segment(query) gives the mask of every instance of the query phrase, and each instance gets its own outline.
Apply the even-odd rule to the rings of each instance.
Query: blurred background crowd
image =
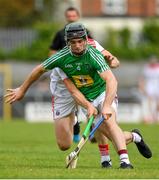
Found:
[[[6,88],[18,86],[35,65],[40,63],[48,57],[50,45],[57,31],[62,28],[66,23],[65,10],[69,7],[76,7],[80,13],[80,20],[90,31],[93,38],[99,42],[104,48],[108,50],[120,60],[120,68],[113,70],[118,80],[119,116],[119,122],[131,122],[158,123],[159,121],[159,33],[159,0],[70,0],[0,0],[0,5],[1,9],[0,14],[0,98],[5,92]],[[2,97],[0,100],[0,117],[5,119],[10,118],[24,118],[29,121],[52,121],[51,104],[51,94],[49,90],[49,71],[36,83],[32,87],[23,101],[15,103],[12,107],[5,104]]]

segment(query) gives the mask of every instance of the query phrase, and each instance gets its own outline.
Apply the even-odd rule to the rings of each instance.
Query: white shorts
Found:
[[[92,103],[94,106],[95,107],[96,107],[99,113],[96,117],[94,121],[94,124],[96,124],[102,116],[101,112],[103,107],[103,105],[105,98],[105,92],[102,93],[102,94],[95,99]],[[117,114],[118,101],[117,96],[116,96],[112,104],[112,106],[114,110],[116,113]]]
[[[67,116],[73,112],[74,114],[75,112],[76,110],[77,112],[77,105],[75,101],[72,97],[72,96],[65,97],[61,98],[62,97],[56,97],[52,96],[52,104],[53,118],[54,120],[62,118]]]
[[[58,97],[54,97],[53,95],[52,100],[52,104],[53,118],[54,120],[59,119],[65,117],[73,112],[73,113],[77,112],[77,105],[75,101],[72,97],[73,96],[63,97],[64,98]],[[95,119],[94,123],[102,117],[101,113],[103,105],[103,103],[105,99],[105,92],[102,93],[102,94],[95,99],[92,103],[94,106],[95,107],[98,109],[99,113]],[[78,113],[78,119],[81,119],[80,115],[81,116],[82,114],[82,119],[86,120],[85,119],[83,115],[84,113],[86,117],[87,115],[87,110],[82,107],[81,106],[81,111],[79,115]],[[118,102],[117,98],[115,98],[112,104],[112,106],[116,113],[117,113],[117,110]]]
[[[99,113],[96,117],[94,121],[94,124],[96,124],[98,120],[102,117],[101,112],[103,107],[103,103],[105,99],[105,92],[102,93],[102,94],[95,99],[92,103],[94,107],[96,107]],[[87,116],[87,110],[85,108],[81,107],[80,106],[80,111],[78,110],[79,111],[78,118],[79,120],[82,116],[82,120],[83,118],[86,122]],[[112,104],[112,106],[117,116],[117,112],[118,102],[117,96],[116,96]],[[85,118],[84,116],[85,114]]]

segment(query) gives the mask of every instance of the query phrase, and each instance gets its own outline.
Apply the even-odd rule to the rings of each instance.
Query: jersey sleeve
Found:
[[[56,69],[59,76],[62,80],[69,78],[67,76],[62,69],[58,68]]]
[[[50,70],[56,67],[58,67],[58,60],[57,62],[58,58],[56,54],[54,55],[53,55],[47,59],[42,63],[42,67],[43,66],[45,70]]]
[[[65,58],[70,52],[67,46],[65,47],[61,50],[59,51],[55,54],[54,54],[47,59],[42,63],[42,67],[43,66],[45,70],[50,70],[56,67],[61,67],[63,63],[63,61]]]
[[[93,48],[90,48],[89,50],[90,52],[91,57],[92,55],[93,61],[93,65],[95,69],[96,69],[98,73],[101,73],[105,71],[110,69],[110,68],[106,62],[103,55],[98,51]]]
[[[94,41],[96,46],[96,49],[101,52],[105,49],[96,41]]]

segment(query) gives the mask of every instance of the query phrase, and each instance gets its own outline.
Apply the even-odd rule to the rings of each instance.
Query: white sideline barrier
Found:
[[[25,119],[29,122],[53,122],[52,107],[51,103],[45,102],[28,102],[27,104],[26,102],[24,113],[25,111]]]
[[[25,119],[29,122],[53,122],[52,107],[51,103],[45,102],[28,102],[25,106]],[[132,103],[119,103],[118,110],[117,121],[120,123],[139,123],[141,120],[141,112],[142,112],[140,104]],[[84,120],[84,121],[86,120],[84,115],[82,111],[80,111],[78,117],[78,118],[80,121]]]
[[[118,110],[117,121],[120,123],[137,123],[141,122],[142,116],[142,108],[140,104],[134,103],[119,103]]]

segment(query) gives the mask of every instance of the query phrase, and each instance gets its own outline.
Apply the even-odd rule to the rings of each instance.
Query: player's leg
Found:
[[[98,143],[98,146],[101,158],[101,164],[102,168],[110,168],[112,167],[112,163],[110,158],[109,149],[108,140],[106,136],[102,133],[99,131],[98,130],[95,134],[95,138]]]
[[[73,128],[74,135],[73,136],[73,140],[76,144],[77,143],[79,142],[81,137],[80,136],[80,125],[78,121],[77,121]]]
[[[127,146],[130,143],[134,142],[136,145],[140,153],[146,158],[150,158],[152,157],[152,153],[149,147],[144,140],[142,134],[141,136],[141,132],[137,129],[133,129],[135,130],[130,131],[132,132],[124,131],[124,135],[126,142]],[[108,132],[106,132],[108,138],[111,139],[111,138]]]
[[[143,139],[143,138],[140,132],[138,132],[140,131],[135,129],[130,132],[125,132],[124,130],[125,141],[126,139],[126,144],[128,144],[132,142],[134,142],[136,145],[139,151],[144,157],[149,158],[152,156],[152,153],[150,149]],[[112,106],[115,111],[115,119],[117,123],[117,109],[118,103],[116,98],[115,100],[112,104]]]
[[[71,113],[71,114],[65,117],[58,119],[56,119],[54,124],[55,130],[55,134],[57,143],[59,148],[64,151],[70,148],[70,147],[72,143],[73,137],[73,133],[74,117],[74,113]]]
[[[149,147],[144,140],[143,136],[142,136],[140,131],[138,129],[134,129],[130,132],[124,131],[124,135],[126,140],[126,144],[128,144],[132,142],[134,142],[136,145],[138,149],[141,154],[142,155],[146,158],[150,158],[152,157],[152,153]]]
[[[74,117],[74,113],[71,113],[71,114],[63,118],[56,120],[55,121],[55,126],[54,124],[55,130],[55,134],[57,143],[59,148],[63,151],[64,151],[70,148],[72,144],[73,140],[73,133]],[[69,167],[70,168],[72,169],[76,168],[77,164],[78,157],[72,161]],[[68,159],[65,160],[68,161]]]
[[[77,115],[78,111],[76,111],[75,114],[75,123],[73,129],[73,140],[76,144],[77,143],[79,142],[81,137],[80,136],[80,125],[78,120],[78,116]]]
[[[112,164],[109,152],[109,148],[108,139],[103,133],[98,130],[97,130],[94,137],[95,137],[96,142],[97,141],[100,154],[101,158],[101,166],[104,168],[109,168],[113,165]],[[100,112],[102,108],[101,102],[101,98],[100,97],[98,98],[93,101],[93,104],[96,108],[97,106],[97,108]],[[101,115],[100,114],[95,118],[95,122],[100,119]]]
[[[100,133],[95,133],[96,138],[97,136],[99,143],[98,141],[98,146],[101,157],[101,163],[102,167],[107,168],[111,167],[111,165],[109,151],[108,139],[102,134],[99,132]],[[77,112],[79,112],[78,114],[78,118],[81,122],[81,120],[86,121],[87,119],[87,113],[86,109],[85,109],[81,107],[80,106],[80,110]],[[99,119],[101,117],[99,116],[98,118],[98,116],[95,118]],[[94,104],[93,104],[94,106],[96,105]]]
[[[115,112],[112,107],[112,115],[109,119],[104,121],[99,130],[108,137],[109,137],[113,144],[119,156],[120,162],[120,168],[133,168],[130,162],[127,150],[124,134],[123,132],[116,122],[115,116],[116,118]]]
[[[52,107],[53,105],[53,117],[55,121],[55,130],[56,140],[58,145],[60,149],[64,151],[70,148],[71,145],[73,141],[73,127],[75,123],[75,112],[77,109],[76,104],[73,98],[71,96],[68,98],[61,98],[63,99],[56,97],[57,98],[53,98]],[[73,160],[70,165],[70,168],[76,168],[78,158],[77,158]]]
[[[140,131],[138,129],[134,129],[130,132],[126,131],[122,132],[124,133],[124,135],[126,142],[127,145],[133,142],[135,143],[138,149],[141,154],[142,155],[146,158],[150,158],[152,157],[152,153],[149,147],[145,141],[144,140],[143,136],[142,136]],[[111,137],[109,133],[107,132],[104,133],[108,135],[107,136],[111,141]]]
[[[74,100],[72,97],[68,98],[63,98],[63,99],[56,97],[54,97],[52,102],[53,112],[53,117],[55,124],[55,131],[57,142],[58,145],[61,150],[67,150],[70,146],[72,144],[73,136],[73,128],[75,116],[74,114],[76,109],[76,104]]]
[[[109,119],[104,121],[99,128],[99,131],[109,138],[112,142],[116,150],[119,155],[120,163],[120,167],[123,168],[133,168],[131,164],[130,163],[128,154],[127,150],[126,143],[123,131],[121,129],[118,125],[116,121],[116,106],[113,105],[117,103],[113,103],[112,106],[112,115]],[[99,112],[101,112],[103,107],[103,103],[105,99],[105,92],[98,97],[96,99],[94,102],[96,104],[98,104],[98,108]],[[116,98],[114,101],[116,102]]]

